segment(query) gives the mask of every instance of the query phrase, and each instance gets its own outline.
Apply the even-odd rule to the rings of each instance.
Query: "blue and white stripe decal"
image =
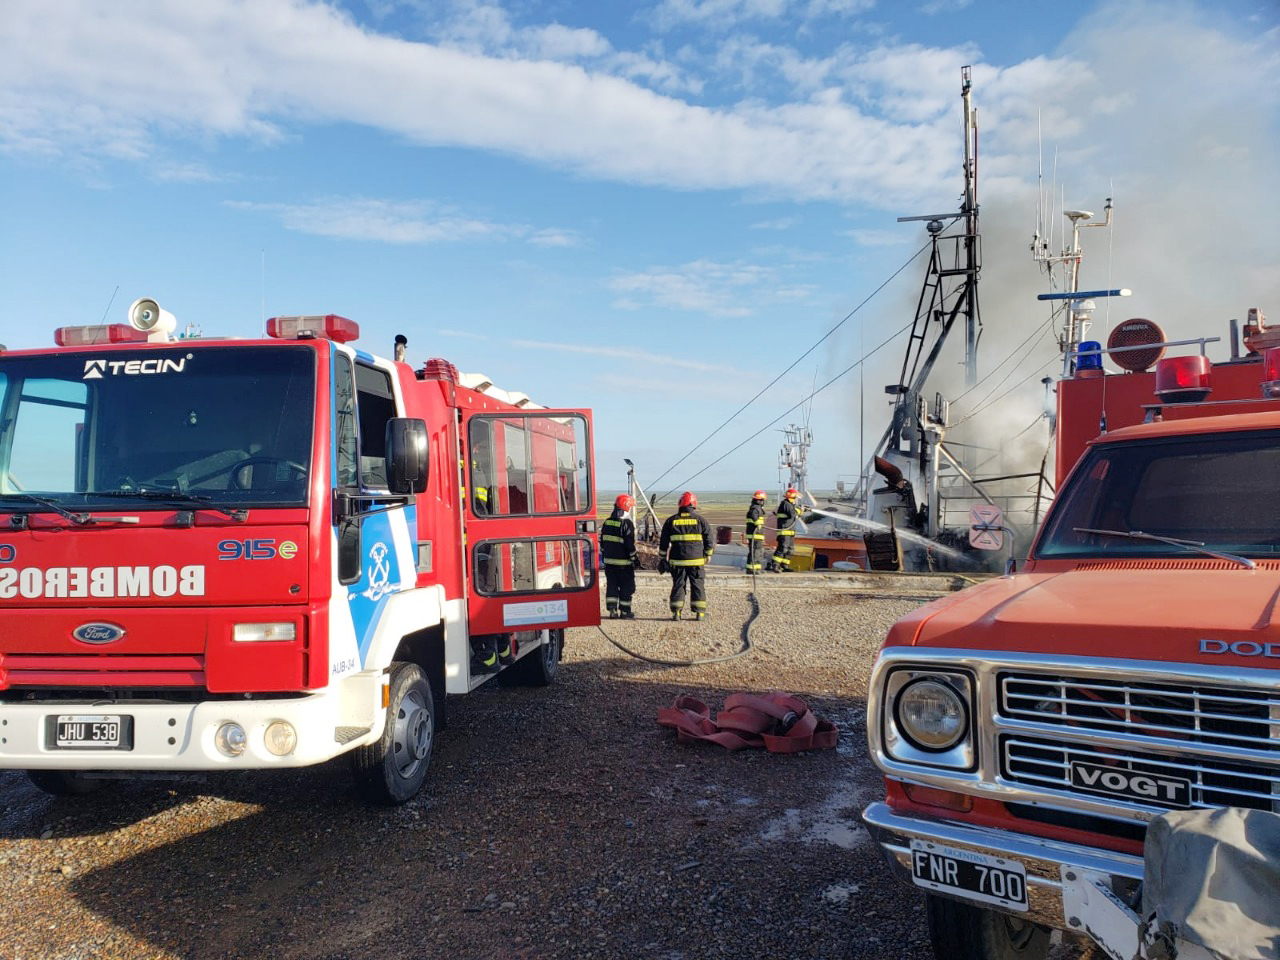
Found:
[[[411,504],[381,511],[354,521],[360,524],[361,578],[355,584],[341,584],[338,579],[337,565],[339,549],[336,526],[331,530],[332,584],[330,611],[330,679],[366,669],[370,651],[391,595],[416,587],[417,567],[416,532],[417,527],[416,506]],[[335,376],[331,398],[330,477],[337,477],[337,393]],[[373,356],[357,349],[356,358],[381,366]],[[336,343],[331,357],[336,353]]]
[[[389,597],[416,585],[416,552],[409,531],[416,528],[416,506],[406,506],[373,514],[361,519],[362,572],[359,582],[344,587],[360,669],[367,667],[367,657]]]

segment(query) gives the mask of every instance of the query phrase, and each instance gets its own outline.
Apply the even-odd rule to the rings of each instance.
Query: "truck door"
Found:
[[[337,548],[337,579],[347,603],[334,605],[330,636],[330,678],[362,668],[389,596],[416,585],[415,545],[417,522],[412,498],[391,494],[386,481],[385,440],[387,421],[398,415],[391,375],[386,369],[340,353],[335,356],[333,467],[335,474],[335,529]]]
[[[472,635],[593,625],[599,622],[593,462],[590,411],[544,410],[473,414],[464,421],[463,451],[469,618]]]

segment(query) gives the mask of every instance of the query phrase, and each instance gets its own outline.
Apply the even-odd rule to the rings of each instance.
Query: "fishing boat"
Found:
[[[923,222],[929,239],[928,261],[898,379],[884,389],[893,402],[889,422],[858,477],[850,486],[838,480],[836,497],[812,498],[802,542],[813,549],[815,566],[855,563],[869,569],[915,571],[957,571],[990,569],[1000,561],[970,545],[969,527],[974,506],[999,507],[1017,542],[1028,542],[1054,493],[1047,472],[1052,424],[1046,412],[1043,451],[1038,461],[1014,461],[1001,439],[974,423],[953,424],[949,399],[929,385],[947,340],[962,330],[965,391],[978,384],[978,347],[981,331],[978,288],[982,265],[977,194],[977,142],[970,67],[964,67],[961,88],[964,139],[963,188],[959,209],[953,212],[900,217],[898,223]],[[1074,231],[1072,250],[1044,260],[1072,264],[1072,291],[1079,273],[1079,230]],[[861,541],[861,550],[850,549],[852,541]]]

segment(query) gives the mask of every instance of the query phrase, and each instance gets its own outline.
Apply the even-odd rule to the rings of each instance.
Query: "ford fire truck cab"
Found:
[[[863,818],[899,877],[923,890],[933,949],[941,960],[1047,956],[1051,928],[1085,933],[1086,900],[1109,897],[1131,912],[1138,909],[1147,823],[1168,810],[1229,807],[1280,813],[1280,391],[1280,337],[1274,345],[1213,365],[1201,354],[1166,358],[1157,343],[1148,358],[1114,374],[1084,359],[1058,386],[1058,472],[1067,476],[1020,570],[918,608],[891,627],[874,668],[868,700],[869,751],[886,779],[886,797],[867,806]],[[1110,955],[1130,960],[1137,948],[1133,928],[1111,940],[1089,929]]]
[[[58,329],[55,348],[0,352],[0,767],[26,770],[37,786],[55,793],[85,793],[103,779],[143,771],[174,773],[301,767],[347,754],[360,792],[374,803],[402,804],[422,788],[448,694],[465,694],[495,676],[501,684],[547,685],[556,677],[566,627],[598,624],[590,411],[546,409],[436,358],[417,370],[401,360],[383,360],[354,347],[358,326],[337,315],[271,318],[263,340],[173,338],[173,315],[142,299],[129,308],[129,324]]]

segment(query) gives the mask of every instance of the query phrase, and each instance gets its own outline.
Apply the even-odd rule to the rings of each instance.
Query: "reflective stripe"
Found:
[[[776,533],[780,536],[795,536],[795,531],[791,529],[779,529]]]
[[[668,560],[669,564],[673,566],[699,566],[707,564],[706,557],[694,560]]]
[[[676,517],[671,520],[673,525],[690,526],[696,526],[700,523],[697,519],[688,517]]]
[[[603,521],[601,527],[608,526],[622,527],[622,521],[610,518]]]
[[[633,565],[633,561],[630,559],[617,559],[605,558],[604,562],[606,565],[627,566],[629,567]]]
[[[702,534],[674,534],[669,538],[673,542],[679,542],[702,541],[703,539]]]
[[[766,538],[763,533],[756,534],[754,533],[749,535],[749,538],[755,540],[765,540]]]
[[[606,542],[623,543],[626,541],[622,537],[605,534],[601,534],[600,540]]]
[[[707,601],[692,600],[691,603],[692,607],[696,610],[705,609],[707,605]]]

